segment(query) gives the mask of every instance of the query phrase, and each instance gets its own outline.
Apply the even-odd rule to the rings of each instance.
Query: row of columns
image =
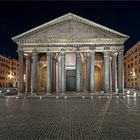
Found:
[[[114,92],[117,92],[117,84],[118,86],[118,91],[119,93],[123,93],[124,83],[123,84],[124,79],[123,64],[123,51],[120,51],[118,54],[118,74],[117,71],[117,53],[114,54],[112,58],[112,66],[111,65],[110,55],[109,51],[104,51],[104,61],[103,59],[104,65],[104,72],[103,87],[104,93],[110,93],[111,89],[113,93]],[[30,92],[30,85],[31,87],[31,91],[32,95],[36,95],[38,93],[37,74],[37,58],[38,58],[36,49],[34,50],[32,54],[32,67],[31,86],[30,83],[30,75],[31,70],[30,65],[31,63],[30,58],[29,56],[25,56],[26,60],[26,87],[25,92],[28,93]],[[62,93],[65,93],[66,89],[65,84],[65,51],[63,48],[60,53],[60,57],[59,84],[59,88]],[[91,49],[90,54],[90,79],[89,85],[90,89],[90,93],[93,94],[95,93],[95,82],[94,75],[95,69],[94,71],[95,65],[95,51]],[[46,89],[47,94],[50,94],[52,91],[52,63],[51,59],[52,59],[50,50],[48,50],[46,54],[47,56],[47,73],[47,91]],[[80,52],[78,49],[76,52],[76,92],[79,93],[80,93],[81,89],[80,84],[80,71],[81,59]],[[18,51],[19,57],[19,95],[21,95],[24,93],[23,84],[23,51]],[[112,72],[112,76],[111,74]]]

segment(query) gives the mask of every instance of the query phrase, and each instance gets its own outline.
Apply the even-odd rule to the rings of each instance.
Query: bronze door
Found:
[[[66,90],[69,91],[75,91],[76,89],[76,71],[74,70],[66,70]]]

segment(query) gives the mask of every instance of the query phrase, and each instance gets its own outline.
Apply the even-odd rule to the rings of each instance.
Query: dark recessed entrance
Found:
[[[76,70],[66,70],[66,90],[69,91],[75,91],[76,89]]]

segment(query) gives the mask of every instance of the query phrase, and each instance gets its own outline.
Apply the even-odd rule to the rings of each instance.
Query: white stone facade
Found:
[[[105,93],[114,92],[118,91],[119,93],[123,93],[123,83],[124,79],[123,74],[123,58],[124,42],[129,38],[128,36],[103,26],[78,16],[68,12],[68,14],[53,20],[19,35],[12,38],[18,45],[19,59],[19,95],[24,95],[25,91],[27,93],[31,92],[33,96],[34,95],[39,94],[38,89],[39,89],[38,78],[38,73],[39,69],[38,64],[38,57],[41,53],[46,56],[46,87],[45,85],[46,95],[52,94],[52,92],[58,92],[62,94],[66,94],[66,84],[67,80],[66,75],[69,69],[74,69],[73,73],[76,77],[75,86],[76,84],[75,90],[77,94],[87,91],[91,94],[93,94],[96,92],[95,87],[96,85],[95,78],[98,82],[98,77],[102,78],[103,85],[102,89]],[[26,79],[28,79],[28,82],[26,82],[26,90],[24,90],[23,85],[23,58],[26,54]],[[102,74],[95,75],[95,71],[96,72],[101,65]],[[102,59],[97,60],[99,59],[101,54]],[[119,61],[117,62],[117,56]],[[74,78],[72,76],[68,78]]]

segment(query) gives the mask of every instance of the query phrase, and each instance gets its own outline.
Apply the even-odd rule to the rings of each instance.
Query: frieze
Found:
[[[124,38],[111,38],[113,39],[109,38],[97,38],[93,39],[78,39],[80,40],[72,39],[51,39],[41,40],[43,41],[39,40],[40,41],[36,40],[32,39],[33,40],[23,40],[17,44],[22,45],[59,45],[57,46],[61,45],[65,46],[70,45],[83,45],[87,44],[91,45],[106,44],[110,44],[114,45],[112,44],[118,45],[118,44],[122,45],[125,41]]]

